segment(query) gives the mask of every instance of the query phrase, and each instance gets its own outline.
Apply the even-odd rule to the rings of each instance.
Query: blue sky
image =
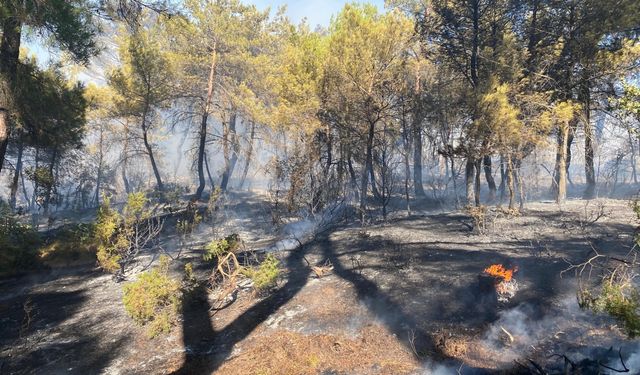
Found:
[[[313,28],[317,25],[328,26],[332,15],[338,13],[345,4],[353,1],[341,0],[251,0],[245,0],[245,2],[255,4],[260,10],[270,6],[274,10],[283,5],[287,5],[287,13],[293,22],[297,23],[306,17],[308,22]],[[370,0],[366,2],[376,5],[381,11],[384,7],[384,0]]]

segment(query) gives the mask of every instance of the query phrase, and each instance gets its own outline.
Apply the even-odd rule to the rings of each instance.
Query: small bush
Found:
[[[162,333],[169,333],[176,321],[178,312],[182,301],[182,294],[180,282],[171,278],[168,274],[168,258],[163,256],[160,260],[160,265],[149,271],[142,273],[138,279],[125,285],[123,301],[126,310],[136,323],[143,326],[147,326],[147,334],[152,338]]]
[[[243,270],[243,274],[253,280],[256,290],[261,291],[267,290],[276,285],[278,278],[280,274],[279,261],[276,257],[271,254],[269,254],[261,263],[258,267],[246,268]]]
[[[205,253],[203,257],[205,261],[213,261],[223,256],[228,253],[235,253],[239,248],[241,244],[240,238],[238,234],[232,234],[224,238],[211,241],[205,248]]]
[[[142,193],[133,193],[128,196],[127,202],[120,214],[110,206],[110,200],[106,197],[99,209],[95,223],[94,238],[97,245],[97,257],[100,267],[104,270],[114,274],[117,280],[124,280],[127,265],[134,260],[140,250],[153,243],[162,230],[163,220],[151,218],[151,212],[147,208],[148,198]]]
[[[7,276],[21,273],[34,268],[38,267],[38,250],[41,244],[41,240],[39,235],[35,229],[28,225],[21,224],[15,217],[11,215],[9,208],[5,205],[0,205],[0,276]]]
[[[96,242],[93,235],[94,229],[93,224],[76,224],[72,225],[66,225],[55,231],[54,235],[46,241],[47,243],[41,247],[39,253],[40,259],[45,265],[52,266],[64,266],[74,264],[81,264],[95,262],[96,258]]]
[[[607,313],[621,323],[629,336],[633,338],[640,335],[640,294],[637,288],[628,284],[615,283],[611,281],[607,281],[602,287],[599,295],[595,298],[589,291],[582,291],[578,296],[580,307],[589,308],[596,312]]]

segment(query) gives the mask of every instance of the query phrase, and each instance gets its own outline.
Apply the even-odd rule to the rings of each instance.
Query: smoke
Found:
[[[609,316],[597,314],[579,307],[575,295],[567,294],[554,303],[537,305],[525,303],[499,313],[498,318],[487,330],[480,345],[501,360],[505,366],[513,366],[514,360],[532,358],[536,358],[541,365],[562,366],[561,360],[549,356],[557,354],[566,356],[576,364],[590,363],[590,366],[598,367],[599,360],[613,368],[623,368],[618,354],[619,349],[627,367],[634,373],[640,373],[640,344],[631,341],[615,329],[615,321]]]
[[[306,218],[301,218],[300,220],[286,224],[282,229],[280,239],[270,246],[265,249],[265,252],[288,251],[292,250],[313,240],[317,234],[332,224],[340,215],[345,208],[344,202],[338,202],[328,207],[322,211]]]

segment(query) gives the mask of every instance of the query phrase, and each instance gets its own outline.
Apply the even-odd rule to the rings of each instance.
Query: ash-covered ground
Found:
[[[355,224],[336,224],[316,234],[315,239],[296,249],[275,251],[285,272],[276,289],[262,296],[245,289],[239,292],[234,303],[222,310],[210,310],[215,296],[204,293],[185,304],[179,324],[170,335],[151,340],[127,317],[122,304],[122,286],[92,266],[61,269],[0,282],[0,372],[21,374],[92,373],[123,374],[142,373],[299,374],[392,374],[519,373],[517,362],[525,363],[530,359],[549,368],[564,360],[554,354],[564,355],[576,362],[586,358],[601,358],[614,367],[619,350],[632,373],[640,372],[640,345],[627,339],[614,320],[578,308],[576,300],[576,280],[572,272],[561,274],[571,262],[583,261],[594,247],[602,253],[626,254],[632,245],[637,224],[627,200],[568,201],[560,207],[552,202],[529,203],[521,215],[512,217],[495,208],[488,213],[485,235],[470,231],[471,220],[464,212],[396,214],[392,220],[363,228]],[[241,194],[229,200],[223,225],[204,229],[189,242],[174,267],[178,271],[186,261],[199,262],[202,245],[212,237],[241,229],[247,248],[269,248],[288,235],[286,230],[275,231],[271,225],[266,202]],[[520,290],[506,303],[499,303],[478,290],[478,277],[487,266],[498,263],[519,267],[515,276]],[[307,264],[333,264],[333,272],[318,279]],[[181,242],[172,235],[163,239],[163,248],[175,255]],[[154,254],[144,254],[139,263],[139,269],[153,259]],[[208,270],[201,264],[199,273],[206,276]]]

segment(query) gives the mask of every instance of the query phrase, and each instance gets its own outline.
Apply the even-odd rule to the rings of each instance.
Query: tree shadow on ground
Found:
[[[220,331],[216,331],[211,327],[210,307],[206,297],[206,289],[201,290],[197,298],[204,301],[204,303],[197,303],[192,307],[185,307],[183,319],[183,344],[187,353],[185,361],[180,369],[173,373],[178,374],[187,374],[213,372],[223,364],[230,354],[235,345],[246,338],[250,333],[270,316],[294,297],[307,283],[309,276],[309,271],[304,261],[304,257],[308,249],[305,245],[289,253],[285,261],[289,274],[285,284],[247,310]]]

